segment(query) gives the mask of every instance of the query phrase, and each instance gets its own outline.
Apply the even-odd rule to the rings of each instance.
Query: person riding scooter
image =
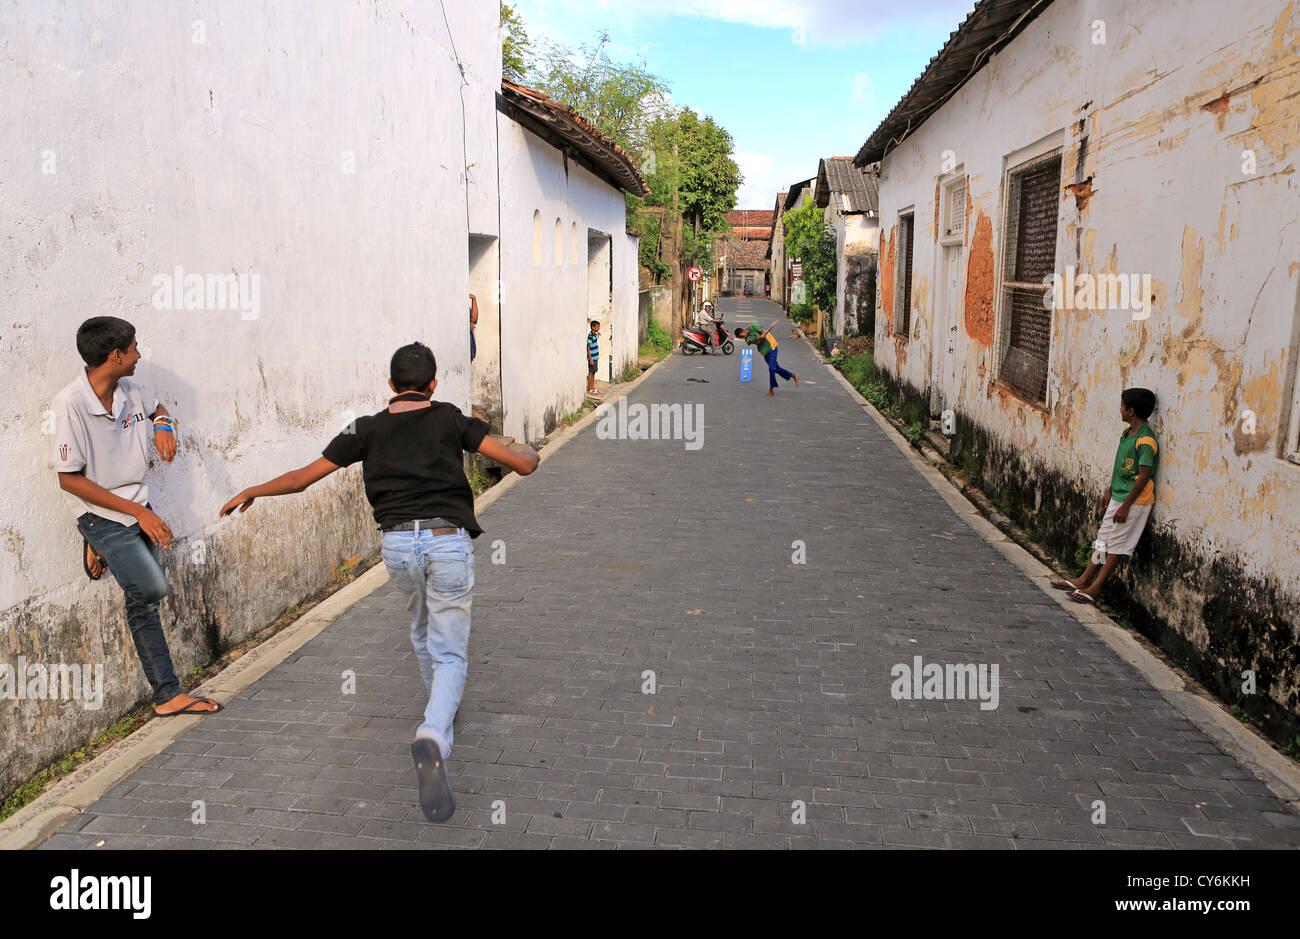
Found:
[[[709,353],[716,355],[721,344],[721,339],[716,327],[723,321],[715,316],[712,303],[706,300],[697,314],[696,319],[696,325],[709,341]]]

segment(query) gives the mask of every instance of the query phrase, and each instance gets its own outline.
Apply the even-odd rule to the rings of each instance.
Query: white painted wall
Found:
[[[884,160],[881,182],[881,314],[877,320],[876,361],[916,389],[925,389],[946,327],[933,308],[938,259],[934,202],[944,151],[951,149],[968,178],[970,205],[965,229],[964,302],[956,338],[958,415],[984,428],[1035,467],[1050,469],[1099,493],[1107,482],[1119,430],[1118,397],[1124,386],[1149,386],[1160,400],[1152,422],[1162,442],[1153,527],[1170,533],[1196,557],[1217,557],[1294,599],[1300,595],[1300,467],[1278,457],[1277,448],[1290,416],[1295,370],[1300,244],[1295,167],[1300,161],[1300,28],[1293,3],[1248,0],[1226,5],[1106,0],[1084,4],[1054,3]],[[1156,297],[1149,320],[1134,322],[1130,311],[1072,310],[1053,313],[1047,407],[1038,409],[995,387],[997,332],[982,340],[980,266],[998,272],[1002,248],[1004,171],[1019,150],[1064,145],[1063,185],[1091,175],[1093,194],[1085,209],[1063,192],[1058,223],[1056,270],[1150,274]],[[916,207],[912,337],[895,338],[887,290],[897,253],[898,214]],[[1165,614],[1197,623],[1200,600],[1167,596]],[[1257,434],[1244,437],[1237,424],[1245,408],[1257,415]],[[1089,136],[1084,166],[1078,168],[1079,133]],[[1106,43],[1093,44],[1095,20],[1106,24]],[[1255,155],[1255,173],[1243,172],[1243,150]],[[1205,625],[1192,626],[1191,642],[1205,644]]]
[[[615,375],[637,359],[637,239],[626,234],[626,206],[624,193],[574,162],[567,164],[559,151],[506,116],[498,114],[502,208],[502,361],[505,434],[530,443],[542,439],[563,417],[579,409],[585,397],[588,284],[588,228],[609,235],[614,286],[612,337]],[[534,264],[534,211],[542,214],[540,266]],[[555,222],[559,218],[562,230],[561,263],[556,265]],[[576,251],[573,236],[574,222],[578,232]],[[612,333],[602,328],[603,339]]]
[[[299,0],[248,0],[236,12],[156,0],[84,0],[75,4],[5,4],[0,10],[0,97],[3,125],[0,141],[0,360],[10,400],[0,420],[0,646],[7,656],[107,663],[107,701],[98,713],[38,702],[0,702],[5,757],[0,786],[104,727],[147,691],[121,612],[121,592],[108,576],[92,586],[81,571],[80,543],[49,466],[40,419],[52,396],[82,368],[73,343],[78,324],[91,315],[114,314],[134,321],[147,354],[137,373],[181,421],[178,460],[150,475],[154,505],[178,539],[164,554],[173,588],[162,615],[179,672],[207,659],[207,632],[234,641],[327,582],[331,565],[378,545],[354,468],[305,495],[260,503],[244,517],[217,522],[219,506],[242,487],[313,460],[351,412],[370,413],[385,403],[388,358],[398,345],[419,338],[440,358],[439,398],[468,405],[467,241],[460,75],[439,6],[404,0],[318,4]],[[154,310],[152,278],[178,266],[195,273],[254,272],[260,276],[260,313]],[[481,107],[495,90],[496,5],[447,3],[446,12],[456,49],[471,64],[465,107]],[[470,115],[472,161],[488,161],[483,118]],[[202,539],[207,561],[191,564],[193,546]]]
[[[771,252],[770,267],[772,279],[772,289],[770,299],[774,302],[784,307],[787,301],[786,262],[784,243],[784,210],[783,203],[779,203],[779,208],[774,214],[774,229],[771,244]]]
[[[498,429],[501,410],[500,314],[500,273],[499,269],[500,251],[499,239],[488,236],[471,236],[469,242],[469,286],[477,301],[479,316],[474,332],[476,354],[472,364],[472,410]]]
[[[912,341],[898,344],[878,321],[876,355],[881,365],[922,389],[930,372],[933,273],[935,265],[934,194],[943,150],[953,148],[967,175],[972,206],[966,226],[967,258],[982,215],[991,223],[993,259],[1001,257],[1003,157],[1046,139],[1065,146],[1063,183],[1074,182],[1077,110],[1089,100],[1089,174],[1095,191],[1084,213],[1068,197],[1061,202],[1056,267],[1152,274],[1157,298],[1150,320],[1135,323],[1128,312],[1068,311],[1054,315],[1046,413],[990,390],[995,351],[959,329],[959,402],[963,413],[1070,476],[1104,482],[1113,456],[1118,393],[1126,384],[1150,387],[1160,398],[1154,422],[1163,442],[1155,512],[1199,543],[1240,554],[1256,573],[1272,572],[1300,592],[1300,468],[1267,452],[1236,455],[1232,432],[1239,410],[1250,407],[1274,443],[1290,415],[1284,387],[1293,364],[1300,249],[1296,184],[1287,167],[1300,161],[1300,108],[1296,106],[1297,23],[1278,2],[1259,0],[1187,10],[1116,0],[1084,7],[1056,2],[885,160],[881,186],[881,223],[893,236],[900,208],[916,205]],[[1232,97],[1227,114],[1217,115],[1199,106],[1265,75],[1266,86]],[[1092,46],[1090,23],[1100,18],[1109,24],[1107,45]],[[1242,150],[1256,152],[1257,173],[1242,174]],[[1138,24],[1164,38],[1156,44],[1139,37]]]

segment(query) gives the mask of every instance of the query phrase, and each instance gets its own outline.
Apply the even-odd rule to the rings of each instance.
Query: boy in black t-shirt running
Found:
[[[444,766],[453,738],[453,722],[466,679],[474,558],[471,539],[483,533],[474,516],[473,494],[463,469],[463,452],[478,452],[525,476],[536,469],[540,458],[534,449],[511,450],[489,437],[487,423],[462,414],[453,404],[430,400],[437,385],[433,352],[418,342],[399,348],[391,360],[389,387],[396,393],[385,410],[359,419],[332,440],[319,460],[263,484],[244,490],[221,508],[221,516],[248,509],[257,498],[301,492],[340,468],[361,461],[366,494],[383,534],[383,557],[393,582],[410,594],[411,638],[429,697],[424,717],[411,749],[417,772],[421,808],[429,822],[445,822],[456,808]]]

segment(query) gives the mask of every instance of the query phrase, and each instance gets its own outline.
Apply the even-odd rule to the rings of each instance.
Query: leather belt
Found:
[[[439,517],[437,518],[407,521],[383,528],[383,532],[410,531],[427,531],[435,535],[457,534],[461,529],[454,522],[445,518]]]

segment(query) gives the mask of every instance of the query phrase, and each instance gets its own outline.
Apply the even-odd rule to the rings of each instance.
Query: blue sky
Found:
[[[815,174],[820,157],[854,154],[973,7],[974,0],[912,0],[906,3],[856,0],[517,0],[514,4],[532,37],[544,36],[571,46],[590,41],[602,28],[610,33],[612,58],[640,62],[668,82],[674,102],[712,116],[733,134],[738,161],[746,177],[738,207],[771,209],[776,191]]]

